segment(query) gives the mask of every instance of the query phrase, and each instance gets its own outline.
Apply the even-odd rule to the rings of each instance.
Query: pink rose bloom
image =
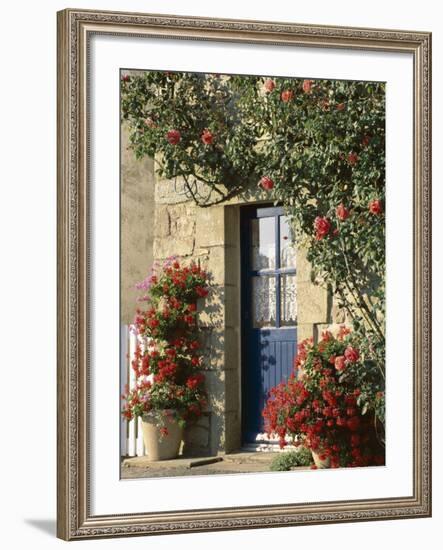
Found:
[[[284,102],[289,102],[293,100],[294,96],[294,94],[293,90],[289,90],[289,89],[281,92],[281,100]]]
[[[273,91],[275,89],[276,85],[274,80],[272,79],[266,79],[263,86],[265,91],[265,92],[269,93]]]
[[[351,346],[348,346],[345,351],[344,354],[345,358],[350,362],[354,363],[355,362],[359,359],[359,354],[358,350],[357,350]]]
[[[214,140],[214,136],[211,132],[210,130],[206,129],[202,132],[201,137],[201,141],[206,145],[210,145],[212,144]]]
[[[336,214],[338,218],[342,221],[346,220],[349,216],[349,210],[341,203],[336,209]]]
[[[305,93],[309,93],[310,92],[312,87],[313,81],[311,80],[306,79],[305,81],[304,79],[302,86],[303,90]]]
[[[358,157],[357,153],[353,152],[350,152],[348,155],[348,161],[351,166],[353,166],[357,163],[358,159]]]
[[[175,129],[172,129],[167,132],[166,137],[167,141],[172,145],[176,145],[180,142],[181,138],[181,132]]]
[[[274,187],[274,183],[272,179],[266,176],[264,176],[260,179],[259,183],[259,187],[260,186],[265,190],[269,191],[270,190]]]
[[[375,199],[370,202],[368,207],[370,212],[375,215],[377,215],[381,214],[382,210],[382,205],[380,200],[379,199]]]
[[[339,371],[339,372],[344,370],[345,368],[345,357],[343,356],[339,356],[335,358],[335,360],[334,365],[336,370]]]
[[[317,240],[321,240],[323,238],[328,234],[331,227],[331,224],[328,218],[319,216],[315,218],[314,224],[314,228],[316,232],[316,238]]]

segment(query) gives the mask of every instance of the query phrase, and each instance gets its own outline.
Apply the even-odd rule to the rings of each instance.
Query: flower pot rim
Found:
[[[153,417],[161,415],[166,416],[168,416],[173,414],[178,410],[176,409],[157,409],[146,412],[145,412],[141,415],[142,419],[146,417]]]

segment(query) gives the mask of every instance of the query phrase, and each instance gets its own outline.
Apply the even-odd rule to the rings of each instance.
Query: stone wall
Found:
[[[153,169],[153,161],[148,158],[137,160],[133,152],[129,147],[128,130],[124,123],[121,128],[121,190],[120,194],[121,204],[121,260],[121,267],[120,271],[121,281],[121,324],[128,324],[133,321],[136,304],[135,284],[145,278],[152,264],[153,258],[153,230],[155,203],[154,198],[155,183]]]
[[[240,206],[253,203],[266,202],[267,195],[251,192],[219,205],[201,208],[186,198],[182,184],[178,181],[157,180],[155,195],[155,217],[154,260],[163,260],[172,255],[189,260],[193,258],[201,263],[211,275],[211,292],[200,311],[199,324],[204,335],[205,345],[206,384],[209,396],[208,410],[200,422],[187,431],[187,449],[194,453],[205,453],[230,452],[241,447],[241,335],[240,242]],[[298,340],[316,336],[333,321],[334,310],[330,294],[326,289],[314,284],[311,265],[307,262],[305,250],[297,249],[298,316]]]
[[[223,204],[204,208],[197,206],[185,196],[181,181],[161,180],[154,177],[152,160],[137,161],[131,151],[127,149],[127,132],[123,127],[122,148],[121,238],[122,242],[121,293],[122,323],[131,323],[135,309],[134,283],[143,279],[154,260],[161,261],[173,255],[186,260],[196,259],[211,274],[210,295],[200,304],[199,324],[205,349],[206,384],[209,397],[208,409],[198,422],[186,430],[185,451],[194,454],[211,454],[234,451],[241,446],[241,346],[240,207],[245,204],[270,202],[266,194],[251,190]],[[310,337],[316,338],[332,323],[343,322],[327,290],[314,283],[312,269],[302,248],[297,248],[298,340]]]

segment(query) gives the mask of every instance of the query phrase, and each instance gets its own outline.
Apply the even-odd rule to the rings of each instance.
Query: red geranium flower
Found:
[[[204,376],[201,372],[188,378],[186,382],[186,386],[190,389],[194,389],[201,384],[204,380]]]
[[[352,431],[356,431],[359,428],[360,424],[360,419],[358,416],[354,416],[354,417],[349,418],[346,422],[347,427]]]

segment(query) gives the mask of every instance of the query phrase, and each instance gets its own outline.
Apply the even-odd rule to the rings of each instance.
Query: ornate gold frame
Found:
[[[258,528],[294,525],[421,517],[431,516],[431,265],[431,110],[431,33],[419,32],[305,25],[270,22],[228,20],[68,9],[58,13],[58,381],[58,536],[66,540],[102,537]],[[89,510],[87,385],[88,375],[88,184],[87,91],[86,84],[88,39],[94,33],[274,44],[373,50],[411,53],[414,60],[414,233],[414,430],[413,493],[412,497],[304,504],[267,505],[263,506],[104,516],[92,516]]]

